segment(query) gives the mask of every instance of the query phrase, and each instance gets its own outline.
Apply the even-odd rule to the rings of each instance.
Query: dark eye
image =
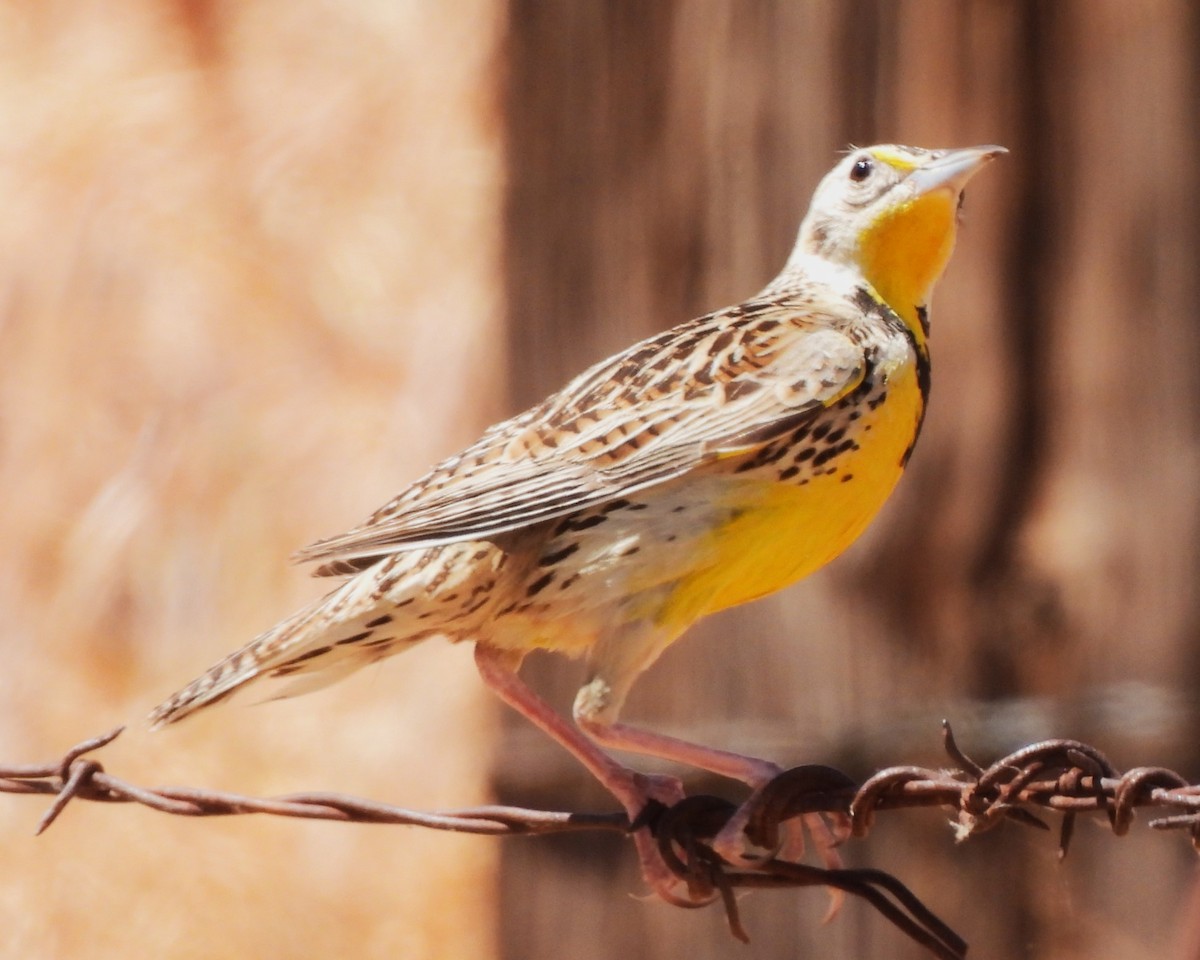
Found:
[[[849,176],[851,180],[857,183],[861,183],[867,179],[873,171],[874,166],[871,160],[865,157],[858,158],[851,168]]]

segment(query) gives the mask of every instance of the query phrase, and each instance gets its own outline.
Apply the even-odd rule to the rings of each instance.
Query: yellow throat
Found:
[[[902,317],[916,336],[918,344],[924,346],[925,334],[915,309],[927,304],[933,287],[947,264],[954,246],[957,222],[957,196],[952,191],[940,189],[911,200],[887,211],[863,231],[859,239],[860,261],[864,276],[881,297]]]
[[[933,288],[948,263],[955,242],[963,185],[980,167],[1003,150],[998,147],[989,146],[942,152],[922,164],[910,154],[888,147],[871,148],[869,156],[901,178],[894,199],[886,195],[855,238],[857,266],[875,293],[902,317],[915,336],[918,348],[924,350],[927,332],[921,308],[927,305]]]

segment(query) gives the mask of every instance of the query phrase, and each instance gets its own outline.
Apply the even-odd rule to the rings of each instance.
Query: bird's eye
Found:
[[[861,183],[867,179],[873,171],[874,167],[872,161],[866,157],[859,157],[851,167],[849,176],[851,180],[857,183]]]

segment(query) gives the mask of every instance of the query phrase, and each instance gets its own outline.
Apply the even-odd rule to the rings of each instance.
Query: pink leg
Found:
[[[781,768],[770,762],[704,746],[620,723],[618,719],[621,708],[634,681],[655,659],[671,638],[649,623],[638,621],[614,629],[603,636],[589,653],[589,679],[579,690],[573,705],[574,721],[591,739],[610,748],[662,758],[713,772],[758,787],[777,776]]]
[[[610,748],[658,757],[695,767],[746,783],[757,791],[783,771],[779,766],[769,761],[712,748],[615,722],[606,723],[587,717],[586,711],[576,710],[577,722],[590,737]],[[712,843],[713,848],[725,861],[742,866],[752,866],[758,858],[747,853],[744,833],[749,820],[749,803],[737,810]],[[822,816],[816,813],[803,815],[801,819],[813,838],[815,848],[828,869],[838,869],[842,864],[836,849],[841,839]],[[782,854],[790,860],[803,854],[803,835],[799,828],[785,833]],[[835,896],[835,909],[841,900]]]
[[[611,748],[662,758],[715,773],[721,776],[740,781],[757,788],[771,780],[781,772],[781,768],[773,762],[713,748],[619,723],[606,724],[580,717],[577,721],[592,739]]]
[[[639,815],[650,800],[656,800],[669,807],[683,798],[683,791],[678,779],[641,774],[616,762],[548,706],[516,674],[521,658],[477,644],[475,650],[477,668],[486,684],[506,703],[555,740],[580,761],[621,804],[631,821]],[[686,884],[668,868],[648,830],[640,829],[633,833],[644,879],[654,892],[667,901],[678,905],[695,906],[696,902],[688,896]]]

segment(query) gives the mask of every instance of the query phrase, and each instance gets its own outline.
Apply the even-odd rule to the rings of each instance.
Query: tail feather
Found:
[[[295,681],[267,700],[288,697],[324,687],[371,661],[396,652],[424,638],[428,633],[414,635],[380,610],[371,597],[362,595],[366,585],[352,580],[268,630],[223,659],[154,709],[148,719],[154,729],[174,723],[202,708],[224,700],[252,681],[269,678],[295,677]]]
[[[264,633],[217,664],[156,708],[148,719],[154,727],[165,726],[222,699],[257,679],[296,677],[278,696],[291,696],[324,686],[371,662],[400,651],[434,634],[459,637],[472,635],[491,616],[497,600],[492,591],[507,556],[491,543],[466,542],[387,555],[360,571],[355,560],[335,572],[350,576],[330,593]]]

